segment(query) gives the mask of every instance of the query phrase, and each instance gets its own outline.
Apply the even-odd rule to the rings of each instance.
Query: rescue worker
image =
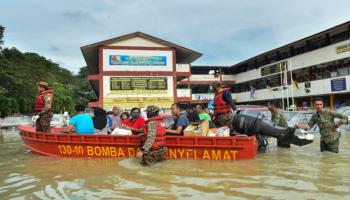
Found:
[[[277,102],[273,101],[269,101],[271,102],[268,102],[268,109],[271,113],[271,121],[276,125],[280,127],[287,128],[288,126],[287,120],[285,116],[284,115],[281,110],[279,110],[277,106]],[[290,143],[286,144],[279,140],[277,140],[277,144],[279,147],[290,148]]]
[[[311,129],[316,123],[320,130],[321,139],[320,140],[320,152],[327,151],[337,153],[339,152],[339,139],[341,135],[336,129],[343,124],[348,122],[348,117],[345,115],[325,109],[323,108],[324,104],[323,100],[320,98],[315,98],[313,101],[313,105],[316,110],[316,112],[312,117],[308,124],[299,124],[295,125],[296,128]],[[333,118],[339,118],[340,120],[336,125]]]
[[[160,109],[156,106],[151,105],[146,108],[147,115],[148,119],[144,128],[144,141],[142,146],[140,150],[137,154],[137,158],[141,158],[141,164],[145,166],[149,166],[153,163],[162,161],[166,159],[167,152],[166,141],[166,129],[162,125],[163,121],[159,114]]]
[[[215,123],[217,127],[227,126],[229,127],[231,132],[233,131],[232,123],[233,117],[232,110],[236,110],[236,107],[232,99],[231,93],[229,88],[223,88],[221,82],[217,82],[212,85],[214,92],[215,90],[214,105],[214,113]]]
[[[53,98],[53,89],[49,88],[49,86],[47,82],[40,81],[39,83],[38,81],[38,88],[39,94],[36,98],[35,107],[35,112],[39,117],[36,121],[36,131],[39,132],[44,132],[49,133],[50,131],[50,123],[53,116],[53,113],[51,109],[52,108]]]

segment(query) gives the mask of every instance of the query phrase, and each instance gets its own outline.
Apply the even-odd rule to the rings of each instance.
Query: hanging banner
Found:
[[[145,108],[150,105],[156,105],[161,108],[170,108],[171,106],[174,102],[174,98],[172,97],[118,97],[116,98],[104,98],[104,106],[107,110],[111,110],[113,106],[117,105],[123,108],[132,108],[134,107]]]

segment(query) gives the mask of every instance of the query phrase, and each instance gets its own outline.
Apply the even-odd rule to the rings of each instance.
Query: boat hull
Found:
[[[123,158],[134,157],[141,146],[142,139],[141,136],[122,136],[100,135],[87,135],[65,134],[58,134],[59,129],[52,129],[52,134],[35,132],[35,127],[25,126],[19,126],[20,134],[26,146],[34,152],[47,156],[58,157],[108,157]],[[228,137],[171,136],[167,136],[168,159],[192,159],[215,160],[232,160],[251,159],[255,157],[257,153],[257,145],[255,137],[240,136]]]

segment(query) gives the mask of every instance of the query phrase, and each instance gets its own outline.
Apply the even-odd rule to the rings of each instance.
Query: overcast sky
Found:
[[[48,58],[73,72],[77,72],[79,68],[86,65],[80,50],[82,46],[133,32],[140,31],[203,53],[202,57],[196,61],[193,65],[232,65],[261,53],[321,31],[350,20],[350,0],[253,0],[247,1],[225,0],[105,0],[1,0],[0,7],[0,25],[5,26],[5,47],[15,47],[24,52],[35,52]]]

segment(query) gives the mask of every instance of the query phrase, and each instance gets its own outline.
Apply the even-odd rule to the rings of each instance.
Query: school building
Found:
[[[89,70],[89,79],[99,98],[99,102],[91,102],[89,106],[101,106],[107,109],[115,104],[123,107],[144,106],[155,104],[161,107],[169,106],[172,102],[190,102],[194,104],[205,103],[213,99],[214,94],[210,87],[213,82],[220,81],[227,87],[231,88],[233,99],[239,104],[265,104],[268,100],[276,99],[281,100],[283,108],[300,107],[310,107],[312,99],[317,96],[325,99],[327,106],[334,107],[338,105],[350,105],[349,85],[350,81],[350,21],[344,23],[269,51],[263,53],[231,66],[192,66],[191,63],[203,55],[195,51],[143,33],[138,32],[85,46],[81,48]]]
[[[202,54],[190,49],[181,46],[141,32],[136,32],[130,34],[110,39],[81,47],[89,72],[88,78],[94,90],[99,98],[98,102],[90,102],[89,107],[102,107],[109,111],[115,105],[128,109],[135,107],[145,107],[149,105],[157,105],[164,108],[169,108],[173,102],[178,102],[191,101],[191,94],[181,94],[190,90],[177,90],[177,82],[191,75],[191,63],[200,57]]]

